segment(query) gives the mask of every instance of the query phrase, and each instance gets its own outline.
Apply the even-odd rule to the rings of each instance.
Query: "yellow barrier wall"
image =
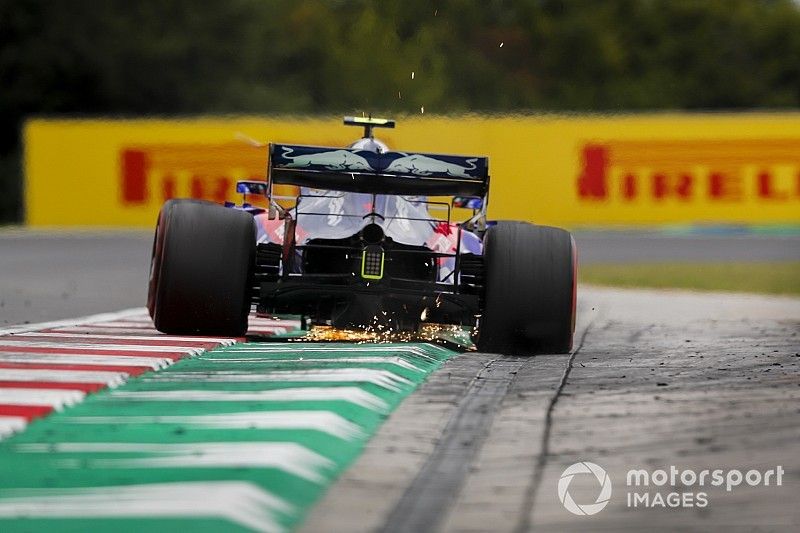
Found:
[[[487,155],[490,159],[491,186],[490,217],[518,219],[575,227],[582,225],[641,225],[695,223],[800,224],[800,113],[787,114],[695,114],[574,118],[558,116],[528,117],[400,118],[396,130],[375,130],[395,150]],[[29,225],[153,226],[160,204],[169,197],[195,196],[216,200],[239,199],[232,191],[235,179],[264,176],[266,151],[236,140],[237,131],[264,141],[341,146],[360,136],[360,129],[342,126],[340,116],[310,119],[282,118],[202,118],[186,120],[30,120],[25,127],[25,205]]]

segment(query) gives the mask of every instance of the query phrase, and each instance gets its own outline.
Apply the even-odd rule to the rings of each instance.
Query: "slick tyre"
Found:
[[[256,229],[252,215],[202,200],[177,199],[167,201],[160,211],[153,245],[148,293],[148,309],[157,329],[168,334],[238,336],[245,335],[250,307],[250,296],[255,258]]]
[[[480,351],[513,355],[522,355],[542,353],[565,353],[571,351],[575,320],[577,259],[574,241],[570,233],[560,228],[534,225],[522,222],[501,221],[488,229],[484,242],[485,282],[482,314],[479,321],[477,346]]]

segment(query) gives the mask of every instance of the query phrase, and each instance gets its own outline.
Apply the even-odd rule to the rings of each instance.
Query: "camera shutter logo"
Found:
[[[576,515],[585,516],[593,515],[601,511],[607,504],[610,499],[612,492],[612,487],[610,478],[603,468],[591,462],[580,462],[572,465],[565,469],[560,478],[558,484],[558,495],[561,502],[568,511]],[[595,502],[591,504],[577,504],[568,491],[569,486],[573,478],[576,474],[593,474],[597,480],[600,486],[600,492]]]

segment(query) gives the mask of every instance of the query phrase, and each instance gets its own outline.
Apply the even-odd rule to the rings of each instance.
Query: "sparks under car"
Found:
[[[490,171],[487,157],[392,151],[372,135],[374,127],[394,127],[393,120],[346,117],[345,124],[364,126],[364,137],[343,148],[270,143],[266,180],[237,182],[237,192],[265,197],[264,206],[224,204],[188,199],[169,200],[162,207],[155,232],[147,306],[157,329],[170,334],[243,336],[253,307],[260,313],[302,315],[308,322],[350,328],[374,326],[376,322],[398,330],[415,330],[423,321],[473,327],[476,346],[483,351],[513,354],[570,351],[573,342],[576,296],[576,249],[571,235],[563,229],[515,221],[486,221]],[[290,198],[273,195],[274,185],[295,185],[300,193]],[[469,212],[464,221],[453,220],[456,209]]]

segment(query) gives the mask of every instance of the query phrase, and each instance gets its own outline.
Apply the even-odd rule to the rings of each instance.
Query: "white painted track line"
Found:
[[[20,383],[19,388],[0,388],[0,404],[23,406],[49,406],[57,409],[81,401],[85,395],[82,391],[57,389],[39,389],[25,388],[24,383]]]
[[[323,364],[329,363],[334,364],[350,363],[359,364],[387,364],[394,365],[409,370],[417,372],[423,372],[423,370],[400,356],[363,356],[361,357],[338,357],[316,358],[301,357],[297,358],[287,357],[262,357],[242,358],[220,357],[205,357],[204,361],[219,363],[245,363],[249,364],[262,363],[267,363],[271,365],[278,363],[288,363]],[[291,348],[287,348],[287,352],[291,352]]]
[[[322,472],[336,466],[333,461],[299,444],[291,442],[205,442],[181,443],[112,442],[65,442],[61,443],[29,443],[17,445],[14,450],[24,453],[67,453],[148,454],[144,457],[113,458],[86,460],[91,467],[110,468],[274,468],[316,483],[323,483],[327,478]]]
[[[55,342],[31,341],[15,338],[0,337],[0,347],[16,347],[56,349],[60,348],[96,350],[150,352],[172,352],[190,354],[195,355],[204,351],[203,349],[190,347],[166,345],[148,345],[144,346],[138,345],[114,344],[76,343],[67,344]]]
[[[362,368],[334,368],[332,369],[291,370],[275,370],[264,373],[224,371],[214,372],[176,372],[156,378],[160,382],[188,382],[219,383],[294,382],[339,383],[355,382],[362,383],[370,383],[392,391],[401,391],[401,385],[409,386],[413,384],[404,377],[385,370]]]
[[[97,324],[92,324],[72,326],[65,326],[43,330],[41,334],[62,334],[95,335],[103,337],[123,336],[128,339],[153,338],[171,337],[160,333],[156,329],[106,327],[102,322]],[[171,336],[183,339],[212,339],[216,341],[219,339],[236,342],[239,339],[226,338],[218,338],[195,336]]]
[[[87,416],[64,418],[65,422],[75,424],[177,424],[207,429],[251,429],[312,430],[322,432],[346,440],[351,440],[364,437],[365,433],[358,425],[331,411],[317,411],[287,410],[285,411],[249,411],[210,415],[168,415],[146,416]]]
[[[121,384],[130,374],[123,372],[97,371],[69,370],[29,369],[0,369],[0,381],[39,382],[68,383],[98,383],[107,384],[110,386]]]
[[[118,355],[109,356],[70,354],[34,354],[26,353],[18,354],[0,353],[0,363],[56,364],[61,365],[93,365],[116,366],[138,366],[159,369],[164,368],[173,362],[171,359],[165,358]]]
[[[192,481],[190,482],[152,483],[136,485],[77,488],[35,489],[20,489],[7,492],[0,505],[0,517],[24,515],[33,518],[91,517],[100,518],[141,517],[145,518],[213,517],[231,521],[248,530],[276,533],[285,531],[276,514],[292,512],[293,506],[248,481]],[[115,505],[107,505],[112,500]]]
[[[193,342],[198,343],[215,343],[224,346],[228,346],[235,343],[237,339],[226,337],[202,337],[163,335],[146,335],[138,336],[106,334],[73,333],[68,331],[60,332],[71,328],[59,328],[59,332],[27,332],[14,335],[14,338],[19,338],[24,339],[28,337],[56,338],[60,340],[107,340],[111,341],[116,340],[143,341],[177,341],[189,344]],[[87,328],[77,328],[85,330]]]
[[[0,416],[0,439],[6,435],[22,430],[27,425],[27,421],[25,417],[17,416]]]
[[[192,390],[138,391],[130,391],[116,390],[111,392],[111,397],[136,401],[189,401],[196,402],[200,401],[221,402],[257,402],[274,401],[278,402],[311,401],[344,401],[378,412],[386,412],[389,406],[383,399],[358,387],[341,386],[343,387],[296,387],[257,391]]]

